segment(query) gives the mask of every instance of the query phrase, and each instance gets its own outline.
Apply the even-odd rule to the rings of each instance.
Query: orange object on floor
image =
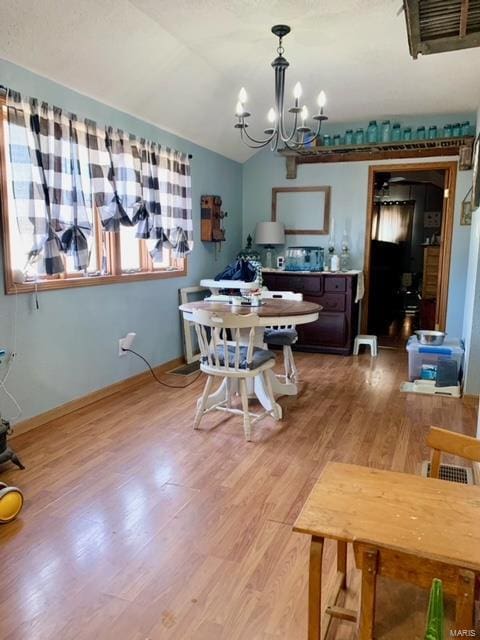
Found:
[[[5,524],[10,522],[15,519],[22,509],[24,500],[21,490],[15,487],[0,483],[0,524]]]

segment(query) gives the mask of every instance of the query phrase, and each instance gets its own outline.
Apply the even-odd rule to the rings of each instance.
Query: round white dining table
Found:
[[[222,313],[230,313],[246,315],[251,314],[257,315],[259,320],[256,326],[255,346],[265,348],[263,336],[265,327],[297,325],[313,322],[317,320],[322,307],[318,304],[306,301],[300,301],[274,298],[262,300],[261,306],[235,306],[230,304],[205,300],[182,304],[179,308],[186,320],[192,320],[192,312],[199,309]],[[298,385],[291,381],[281,381],[271,369],[266,372],[270,378],[273,391],[276,396],[289,395],[298,395]],[[258,376],[253,379],[253,387],[250,391],[251,395],[255,395],[267,412],[273,409],[265,389],[262,376]],[[225,399],[227,391],[227,385],[224,380],[219,388],[208,397],[207,408]],[[277,404],[277,412],[281,415],[281,407]]]

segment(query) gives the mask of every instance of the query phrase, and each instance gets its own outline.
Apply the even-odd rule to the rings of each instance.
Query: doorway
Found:
[[[406,340],[417,328],[445,330],[454,207],[454,190],[456,179],[456,162],[370,166],[365,251],[365,295],[362,307],[362,333],[377,335],[380,347],[404,348]]]

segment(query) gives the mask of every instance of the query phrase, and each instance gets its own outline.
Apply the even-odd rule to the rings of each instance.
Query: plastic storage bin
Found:
[[[409,380],[412,381],[421,378],[422,370],[422,365],[429,365],[434,366],[441,360],[455,360],[457,364],[459,382],[461,381],[464,355],[464,347],[462,341],[454,338],[445,340],[442,346],[431,346],[420,344],[416,336],[411,336],[408,341],[406,348],[408,353],[408,358]]]

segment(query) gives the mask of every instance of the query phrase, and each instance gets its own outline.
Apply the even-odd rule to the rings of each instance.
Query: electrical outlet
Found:
[[[119,339],[118,344],[118,353],[119,357],[127,355],[126,349],[130,349],[136,336],[136,333],[130,332],[123,338]]]

